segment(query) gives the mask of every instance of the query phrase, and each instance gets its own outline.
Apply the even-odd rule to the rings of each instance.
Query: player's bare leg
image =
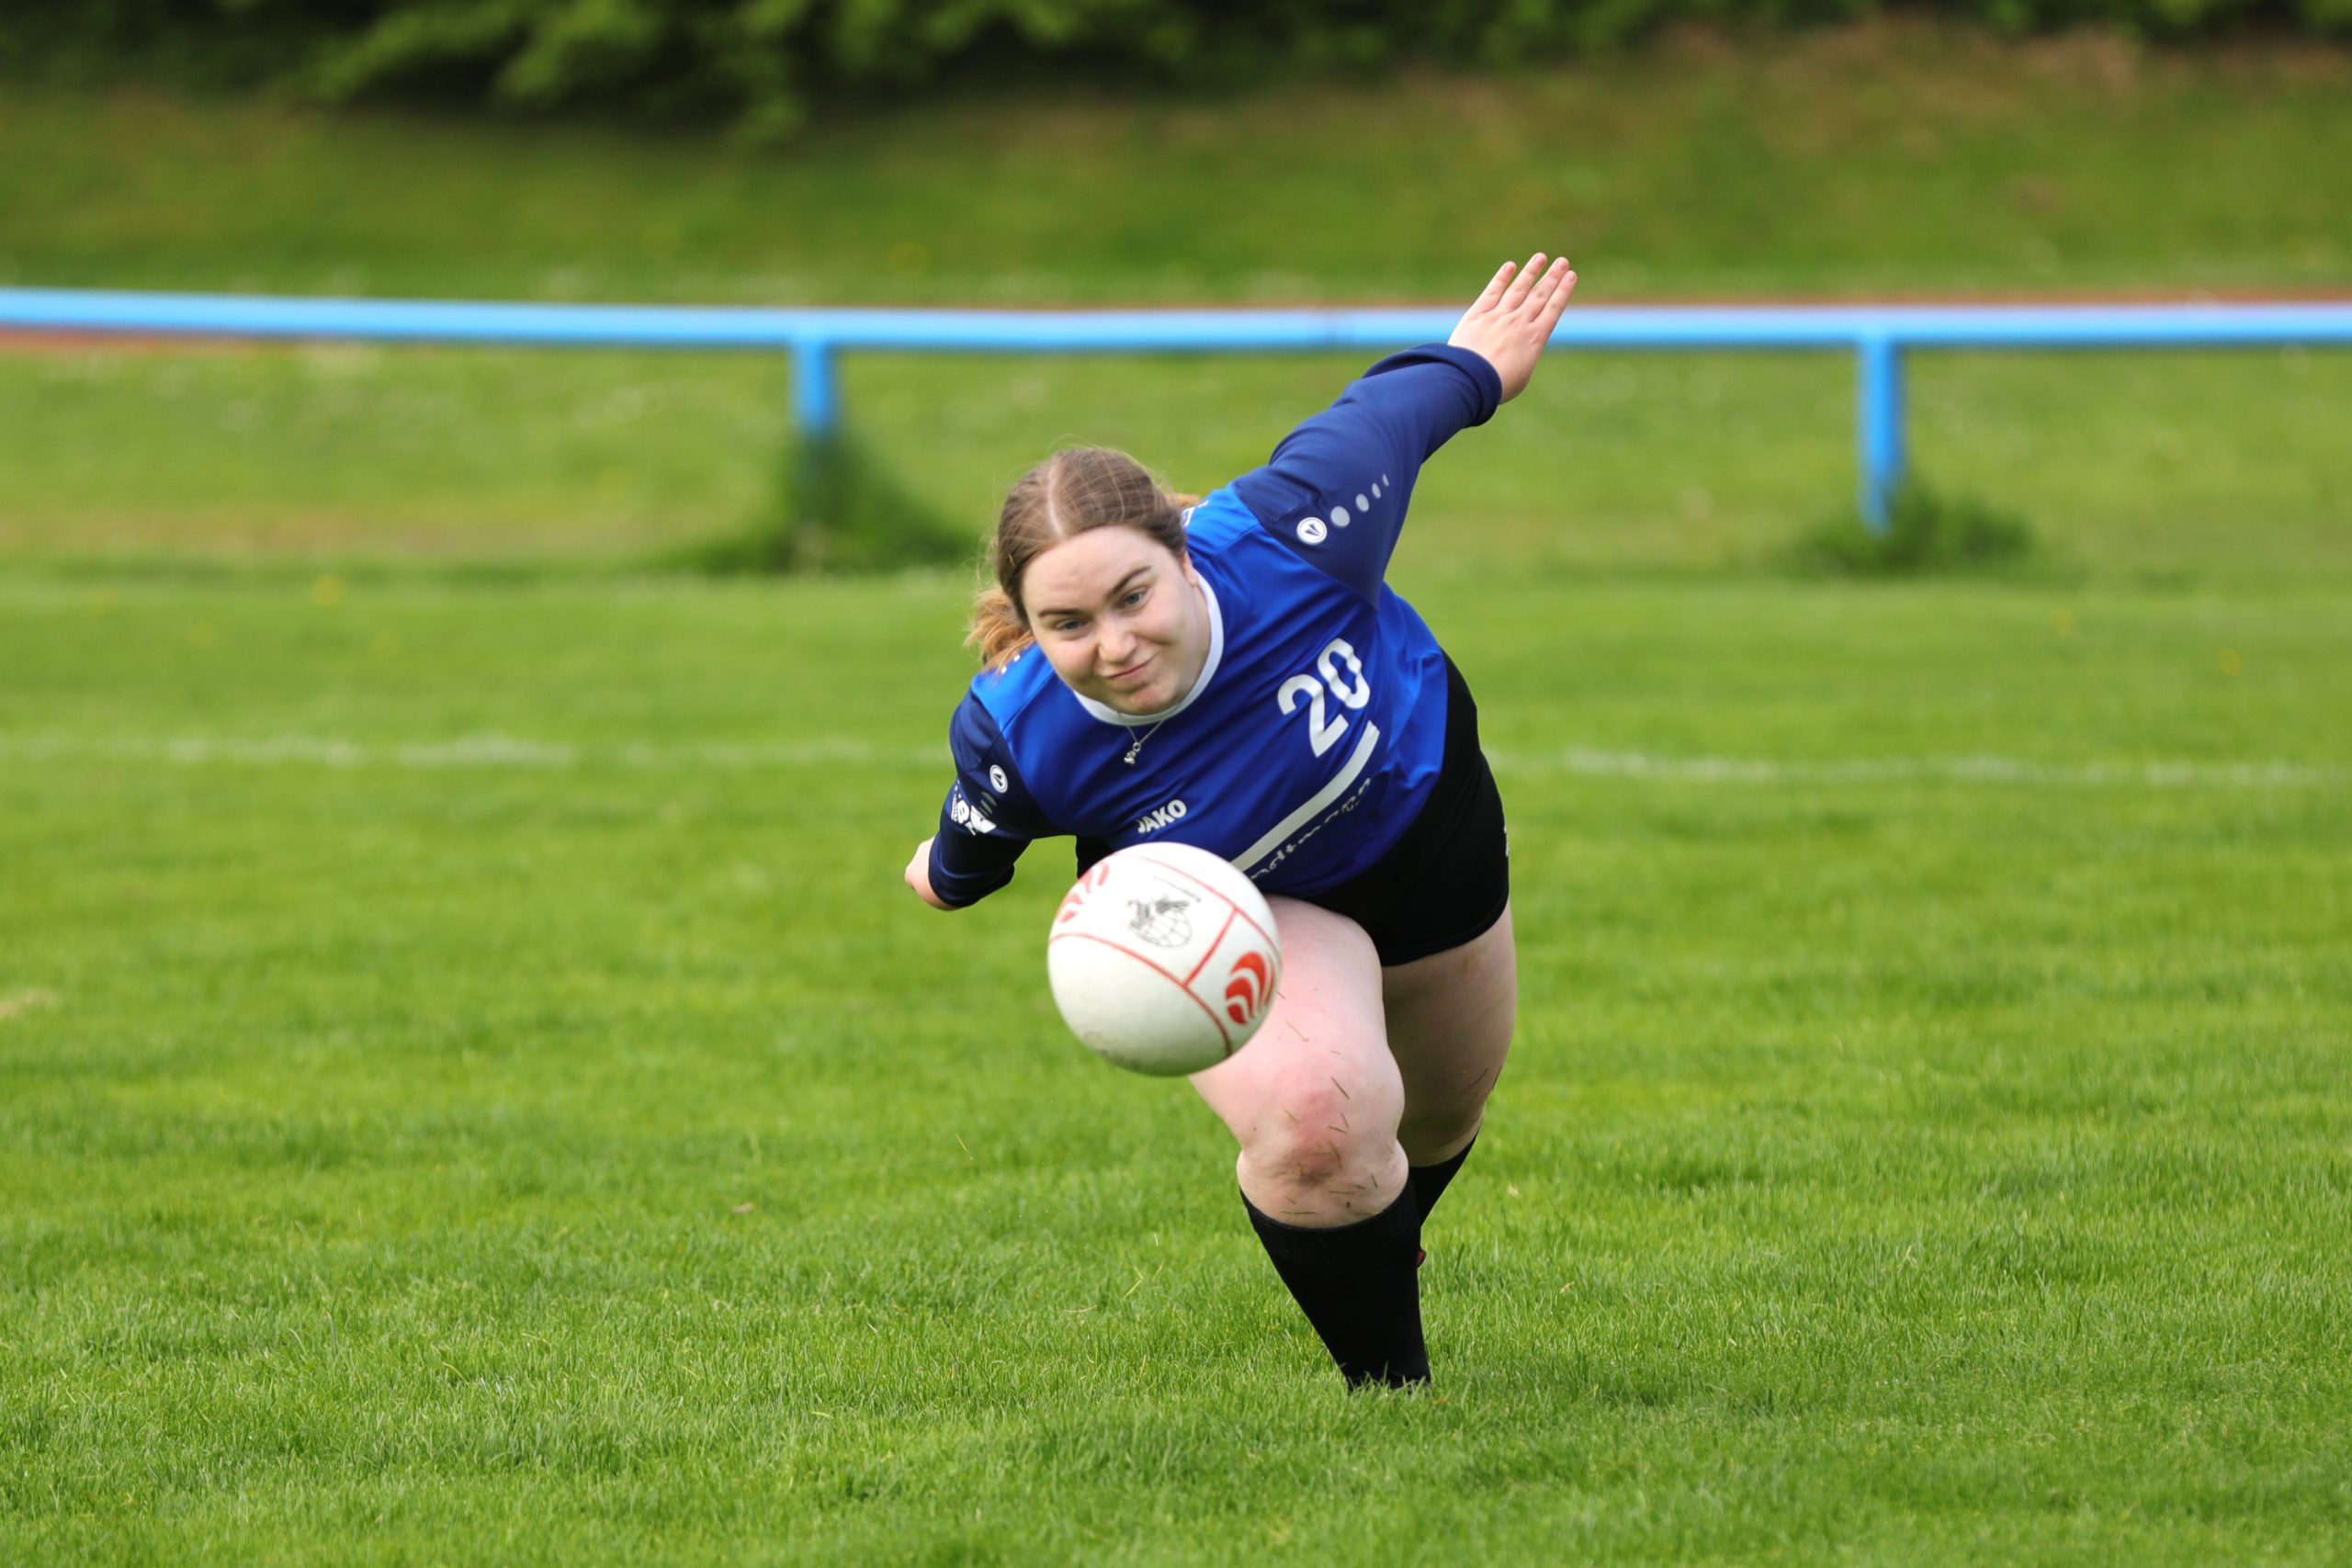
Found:
[[[1354,921],[1293,898],[1271,899],[1283,946],[1283,976],[1272,1008],[1250,1044],[1227,1061],[1193,1076],[1191,1081],[1240,1144],[1237,1170],[1242,1192],[1259,1210],[1287,1224],[1310,1227],[1349,1224],[1389,1207],[1404,1185],[1408,1156],[1396,1135],[1408,1096],[1382,1016],[1383,975],[1371,940]]]
[[[1396,1127],[1405,1104],[1404,1086],[1383,1024],[1381,973],[1372,941],[1355,922],[1294,899],[1271,899],[1283,942],[1283,973],[1273,1008],[1249,1045],[1230,1060],[1193,1077],[1195,1086],[1241,1144],[1237,1168],[1250,1223],[1280,1276],[1351,1385],[1422,1383],[1429,1378],[1417,1276],[1420,1213]]]
[[[1509,906],[1494,927],[1464,945],[1382,972],[1387,1042],[1400,1075],[1405,1097],[1398,1134],[1404,1150],[1414,1167],[1434,1166],[1458,1155],[1475,1136],[1509,1052],[1515,1021],[1517,994],[1515,946]]]

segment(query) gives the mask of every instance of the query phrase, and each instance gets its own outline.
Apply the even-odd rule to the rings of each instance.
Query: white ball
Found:
[[[1281,976],[1279,937],[1268,903],[1246,875],[1220,857],[1188,845],[1144,844],[1118,851],[1090,868],[1060,902],[1048,937],[1047,964],[1050,987],[1063,1018],[1083,1043],[1118,1066],[1148,1074],[1176,1077],[1223,1062],[1251,1037],[1269,1011]]]

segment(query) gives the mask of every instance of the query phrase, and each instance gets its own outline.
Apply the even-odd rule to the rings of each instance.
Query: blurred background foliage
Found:
[[[1551,62],[1435,64],[1365,36],[1366,71],[1306,46],[1303,6],[1216,21],[1218,39],[1268,39],[1329,68],[1239,71],[1056,68],[1046,46],[1012,51],[994,0],[953,15],[990,18],[958,61],[876,45],[859,71],[937,69],[915,93],[812,75],[812,117],[781,146],[745,138],[742,101],[649,129],[619,91],[522,102],[479,71],[381,78],[371,102],[327,107],[294,90],[417,17],[443,28],[490,8],[101,4],[41,17],[0,0],[0,285],[495,299],[1036,308],[1442,302],[1537,244],[1577,260],[1581,305],[1687,299],[2340,297],[2352,272],[2352,208],[2318,172],[2352,162],[2352,51],[2248,9],[2190,45],[2092,24],[2025,39],[1956,15],[1877,14],[1840,26],[1673,25],[1638,47]],[[665,565],[838,568],[967,555],[1007,486],[1036,456],[1080,439],[1128,447],[1195,491],[1262,460],[1271,439],[1363,367],[1353,356],[848,356],[846,444],[812,447],[791,430],[789,367],[776,355],[52,341],[23,335],[0,345],[0,565],[301,561],[435,570]],[[2352,405],[2352,355],[2280,351],[2199,355],[1915,355],[1910,429],[1915,467],[1951,502],[1897,559],[1824,562],[1804,527],[1853,491],[1852,367],[1848,356],[1576,355],[1426,498],[1450,550],[1519,571],[1741,571],[1804,559],[1843,571],[1979,558],[1970,518],[2015,514],[2034,525],[2036,570],[2195,580],[2352,578],[2342,410]],[[1425,37],[1469,51],[1482,10],[1434,9]],[[804,44],[850,14],[815,6],[791,13]],[[886,39],[916,14],[887,4],[857,13]],[[499,13],[533,27],[560,10],[521,0]]]
[[[1676,21],[1758,28],[1851,20],[1894,8],[1869,0],[1289,0],[1241,5],[1227,0],[104,0],[63,7],[33,0],[0,3],[0,72],[17,78],[81,83],[141,75],[183,85],[282,88],[326,103],[368,98],[484,104],[527,111],[590,109],[659,121],[728,121],[756,140],[787,137],[829,104],[977,80],[1001,85],[1095,75],[1102,79],[1259,85],[1288,73],[1362,70],[1407,62],[1488,68],[1555,61],[1624,44]],[[2023,32],[2092,23],[2165,39],[2257,31],[2328,37],[2352,30],[2352,0],[1935,0],[1901,6]]]

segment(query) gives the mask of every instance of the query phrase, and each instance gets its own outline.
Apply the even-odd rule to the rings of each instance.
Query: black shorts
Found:
[[[1478,743],[1476,704],[1450,657],[1446,661],[1448,711],[1441,774],[1401,839],[1369,871],[1304,900],[1356,920],[1373,939],[1383,966],[1399,965],[1462,945],[1487,932],[1503,915],[1510,895],[1507,831],[1499,792]]]

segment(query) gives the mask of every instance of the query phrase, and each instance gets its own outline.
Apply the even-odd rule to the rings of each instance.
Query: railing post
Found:
[[[1858,425],[1860,474],[1859,502],[1864,524],[1872,534],[1884,534],[1889,525],[1892,500],[1905,475],[1905,454],[1903,368],[1900,345],[1884,332],[1871,332],[1858,341]]]
[[[836,360],[839,349],[832,340],[820,336],[806,336],[795,341],[792,360],[792,405],[796,433],[802,437],[829,437],[836,433],[840,421],[840,400]]]

